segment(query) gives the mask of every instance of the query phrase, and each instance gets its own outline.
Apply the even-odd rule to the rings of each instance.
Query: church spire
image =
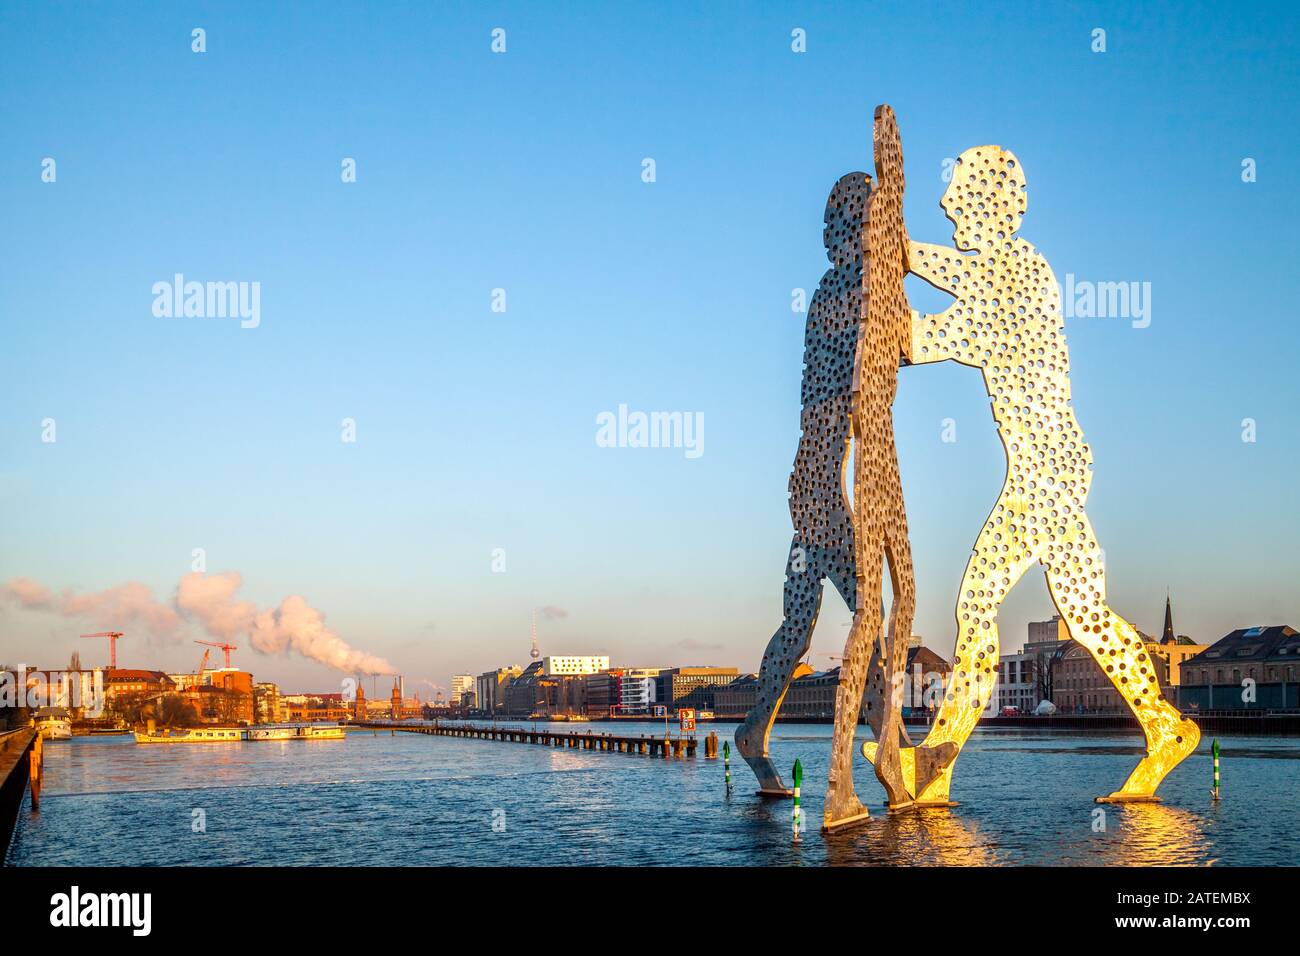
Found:
[[[1177,640],[1173,630],[1171,604],[1170,598],[1167,592],[1166,606],[1163,631],[1160,644],[1176,644]]]

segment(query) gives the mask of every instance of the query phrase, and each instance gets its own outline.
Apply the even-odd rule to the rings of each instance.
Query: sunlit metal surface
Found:
[[[954,247],[910,242],[902,214],[904,183],[901,139],[892,109],[880,106],[872,129],[876,180],[857,172],[841,178],[826,205],[826,246],[832,263],[813,299],[807,325],[801,442],[790,484],[794,535],[786,577],[784,621],[765,650],[755,705],[735,737],[764,794],[789,794],[767,753],[770,730],[795,668],[809,648],[825,577],[831,579],[855,615],[842,658],[823,826],[830,828],[868,816],[853,788],[854,733],[865,691],[868,717],[878,742],[863,746],[894,809],[948,803],[954,762],[994,693],[999,654],[997,616],[1001,603],[1031,565],[1042,563],[1051,595],[1072,638],[1089,650],[1141,722],[1148,752],[1121,787],[1099,801],[1150,801],[1162,779],[1199,743],[1199,730],[1162,696],[1157,670],[1135,628],[1107,605],[1103,555],[1085,511],[1093,460],[1070,404],[1069,366],[1058,288],[1052,268],[1030,243],[1015,236],[1027,207],[1024,172],[1014,154],[995,145],[963,152],[940,203],[954,225]],[[946,360],[981,368],[1008,463],[1006,483],[974,547],[959,590],[954,667],[939,714],[921,746],[900,748],[902,682],[916,593],[891,417],[898,365]],[[954,304],[938,315],[919,316],[908,307],[903,282],[909,271],[954,297]],[[850,427],[854,443],[853,512],[848,510],[842,482]],[[894,595],[887,624],[877,605],[886,560]]]
[[[873,149],[876,174],[864,227],[863,326],[857,349],[853,414],[854,456],[854,507],[859,599],[843,654],[837,691],[832,757],[824,809],[824,829],[859,819],[866,814],[853,789],[854,736],[870,668],[871,674],[868,714],[882,749],[875,770],[895,810],[912,803],[900,765],[901,689],[915,605],[915,587],[904,501],[896,454],[892,414],[899,367],[911,343],[910,313],[903,285],[907,270],[907,237],[902,211],[904,182],[901,140],[893,110],[884,104],[876,109],[873,127]],[[887,628],[881,618],[880,600],[884,562],[888,561],[892,603]]]
[[[1007,480],[976,542],[962,581],[956,611],[958,629],[954,667],[942,707],[916,756],[920,802],[948,800],[953,763],[926,773],[925,749],[946,743],[964,744],[993,693],[999,652],[997,618],[999,606],[1022,575],[1036,562],[1043,564],[1051,596],[1072,638],[1088,649],[1137,716],[1146,737],[1147,753],[1119,790],[1100,800],[1151,800],[1162,779],[1197,746],[1200,731],[1162,696],[1155,667],[1134,627],[1107,605],[1104,557],[1084,509],[1091,481],[1092,457],[1070,403],[1069,361],[1057,283],[1050,265],[1032,244],[1015,236],[1027,207],[1025,174],[1015,154],[998,146],[982,146],[963,151],[940,203],[954,226],[954,247],[910,242],[910,271],[956,299],[944,313],[915,318],[910,357],[917,363],[951,360],[981,369],[1008,464]]]

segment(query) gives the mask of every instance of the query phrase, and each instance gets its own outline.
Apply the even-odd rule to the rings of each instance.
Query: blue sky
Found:
[[[0,574],[88,592],[140,580],[166,603],[201,546],[211,571],[239,570],[243,597],[265,608],[300,594],[354,647],[389,658],[411,684],[527,659],[529,609],[553,604],[568,614],[540,624],[544,652],[604,652],[623,664],[719,663],[754,669],[779,618],[789,523],[785,488],[797,440],[803,316],[790,312],[791,288],[813,289],[825,268],[820,221],[827,191],[845,171],[870,168],[870,121],[877,102],[895,107],[904,139],[909,233],[918,241],[951,241],[939,207],[944,159],[986,142],[1016,150],[1028,176],[1030,204],[1022,229],[1065,279],[1151,282],[1151,326],[1138,330],[1126,319],[1068,320],[1075,407],[1097,461],[1089,512],[1107,553],[1112,605],[1150,632],[1171,588],[1178,631],[1209,641],[1240,625],[1300,622],[1296,541],[1297,408],[1297,16],[1286,4],[1129,10],[1126,5],[733,5],[119,4],[12,4],[0,8],[0,323]],[[902,371],[895,415],[919,584],[916,632],[947,655],[959,574],[1002,481],[1004,462],[977,372],[947,365]],[[191,279],[261,282],[261,324],[153,317],[151,286],[179,272]],[[703,412],[706,452],[596,447],[595,416],[618,407]],[[85,623],[9,606],[0,609],[0,657],[55,666],[65,661]],[[292,689],[334,687],[339,676],[316,663],[239,651],[235,659]],[[1031,571],[1002,611],[1004,646],[1019,646],[1026,622],[1051,613],[1041,575]],[[198,647],[127,637],[122,663],[192,668]],[[830,595],[815,640],[816,655],[840,653],[848,615]],[[914,306],[936,311],[943,298],[913,282]],[[340,182],[342,158],[356,158],[357,183]],[[507,53],[490,52],[492,28],[506,29]],[[207,30],[207,53],[191,52],[192,28]],[[357,442],[340,441],[341,419],[356,419]],[[807,53],[791,52],[792,29],[807,30]],[[42,158],[57,160],[57,182],[41,182]],[[41,442],[42,419],[56,419],[57,442]],[[492,289],[506,289],[507,312],[491,311]],[[956,420],[957,442],[941,442],[942,419]],[[1242,159],[1256,160],[1257,182],[1242,182]],[[1256,420],[1257,442],[1242,442],[1242,419]],[[506,549],[506,573],[492,573],[494,548]],[[656,182],[641,181],[643,158],[656,160]],[[1096,27],[1106,29],[1106,53],[1091,52]]]

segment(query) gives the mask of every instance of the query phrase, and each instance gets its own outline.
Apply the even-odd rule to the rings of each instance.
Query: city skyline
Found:
[[[320,679],[305,678],[292,687],[263,666],[273,667],[282,660],[271,656],[251,654],[242,660],[237,655],[227,667],[250,673],[260,682],[267,681],[277,684],[284,694],[339,693],[338,689],[328,685],[331,679],[340,684],[360,678],[363,687],[368,680],[372,687],[390,687],[393,680],[400,677],[410,696],[432,701],[437,696],[454,702],[452,687],[457,677],[475,678],[503,667],[523,667],[530,657],[526,655],[491,662],[485,667],[454,668],[447,673],[430,675],[410,674],[395,669],[389,672],[368,674],[344,672],[322,667]],[[697,659],[684,652],[687,656],[675,658],[670,663],[655,663],[637,658],[630,660],[609,659],[610,669],[735,666],[730,660],[705,656]],[[1038,621],[1026,621],[1024,634],[1020,638],[1004,633],[1000,653],[1004,657],[1021,654],[1029,640],[1029,629],[1033,624],[1052,623],[1053,617]],[[162,668],[149,661],[130,662],[122,660],[123,669],[155,670],[173,674],[198,673],[198,667]],[[107,667],[107,661],[100,662],[96,646],[91,644],[83,655],[81,646],[74,647],[69,653],[78,655],[83,668]],[[0,666],[9,667],[24,666],[43,671],[63,670],[66,665],[61,662],[2,660]],[[815,671],[833,670],[838,654],[814,651],[807,659]],[[1193,644],[1210,645],[1226,635],[1193,639]],[[1174,616],[1174,630],[1178,637],[1191,637]],[[1153,630],[1139,624],[1139,631],[1153,639],[1162,629]],[[569,656],[568,650],[540,653],[540,661],[555,655]],[[221,670],[221,666],[214,660],[203,672]],[[914,634],[929,650],[935,650],[923,635]],[[754,673],[758,669],[739,666],[740,674]],[[1250,627],[1275,627],[1281,624],[1268,624],[1243,625]],[[190,637],[191,644],[207,643]],[[196,650],[203,662],[208,658]],[[948,656],[939,654],[947,662]]]
[[[994,15],[944,8],[952,30],[917,33],[896,10],[872,14],[897,58],[944,65],[908,75],[867,56],[830,10],[756,11],[742,24],[724,16],[628,10],[616,23],[510,6],[493,13],[412,11],[405,25],[269,10],[251,31],[248,5],[203,12],[207,52],[190,51],[191,13],[155,18],[131,9],[0,11],[0,77],[10,92],[0,204],[11,217],[0,251],[11,267],[0,300],[11,346],[0,359],[0,583],[21,579],[84,596],[133,583],[146,606],[168,608],[201,547],[210,575],[240,574],[233,600],[267,613],[294,596],[351,650],[381,658],[413,684],[527,660],[531,610],[550,605],[566,614],[538,622],[542,651],[604,655],[629,664],[718,663],[753,671],[777,622],[789,527],[785,487],[798,436],[801,313],[792,312],[792,289],[813,290],[826,265],[821,238],[824,195],[843,172],[869,166],[871,105],[893,102],[906,140],[907,219],[919,241],[950,241],[938,204],[946,159],[989,140],[1017,150],[1034,182],[1022,234],[1047,255],[1063,284],[1147,283],[1142,316],[1066,317],[1078,413],[1098,465],[1088,509],[1107,549],[1111,602],[1145,632],[1158,633],[1168,587],[1179,632],[1208,644],[1239,627],[1298,623],[1296,519],[1295,333],[1280,305],[1296,296],[1296,199],[1284,172],[1295,145],[1294,22],[1265,11],[1018,11],[1015,31]],[[970,369],[913,367],[900,372],[895,424],[919,587],[915,631],[947,659],[959,576],[1005,467],[986,401]],[[193,669],[190,639],[213,634],[195,617],[167,639],[93,616],[69,618],[0,601],[4,662],[59,667],[75,649],[90,664],[101,651],[76,635],[109,627],[125,631],[122,665]],[[260,283],[260,322],[157,316],[152,287],[174,278]],[[624,409],[700,414],[703,450],[601,446],[599,417]],[[316,690],[347,675],[301,657],[258,654],[242,631],[235,663],[282,686]],[[934,111],[954,77],[976,75],[1003,59],[1040,78],[1033,90],[993,75],[983,99],[960,117]],[[1000,620],[1007,651],[1054,609],[1034,575],[1011,594]],[[849,615],[832,592],[812,641],[815,667],[842,651]],[[384,72],[348,71],[379,46],[389,51]],[[914,307],[933,312],[944,299],[909,281]],[[508,29],[508,53],[491,53],[490,29]],[[1089,34],[1105,26],[1107,52],[1091,52]],[[791,51],[793,28],[806,30],[807,53]],[[41,181],[44,158],[57,160],[57,180]],[[71,49],[85,69],[64,70]]]

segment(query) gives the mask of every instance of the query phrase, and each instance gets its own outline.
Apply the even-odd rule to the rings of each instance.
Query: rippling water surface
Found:
[[[872,770],[859,756],[858,791],[874,815],[869,824],[823,838],[818,832],[832,728],[820,725],[777,725],[771,751],[784,773],[800,757],[805,771],[803,808],[811,828],[796,845],[791,838],[791,802],[757,799],[753,777],[742,760],[732,759],[733,793],[724,793],[722,760],[679,760],[399,733],[352,731],[344,741],[247,742],[205,745],[136,745],[131,737],[81,738],[46,745],[46,784],[38,816],[24,809],[7,862],[17,865],[306,865],[401,864],[806,865],[811,864],[1300,865],[1300,740],[1292,738],[1221,738],[1223,800],[1212,804],[1209,740],[1163,784],[1163,804],[1100,807],[1092,798],[1117,788],[1140,757],[1139,735],[1073,734],[1012,730],[978,730],[960,759],[952,793],[959,807],[888,817]],[[663,733],[663,724],[618,725],[619,733]],[[734,725],[701,725],[728,741]],[[201,809],[207,831],[193,832]]]

